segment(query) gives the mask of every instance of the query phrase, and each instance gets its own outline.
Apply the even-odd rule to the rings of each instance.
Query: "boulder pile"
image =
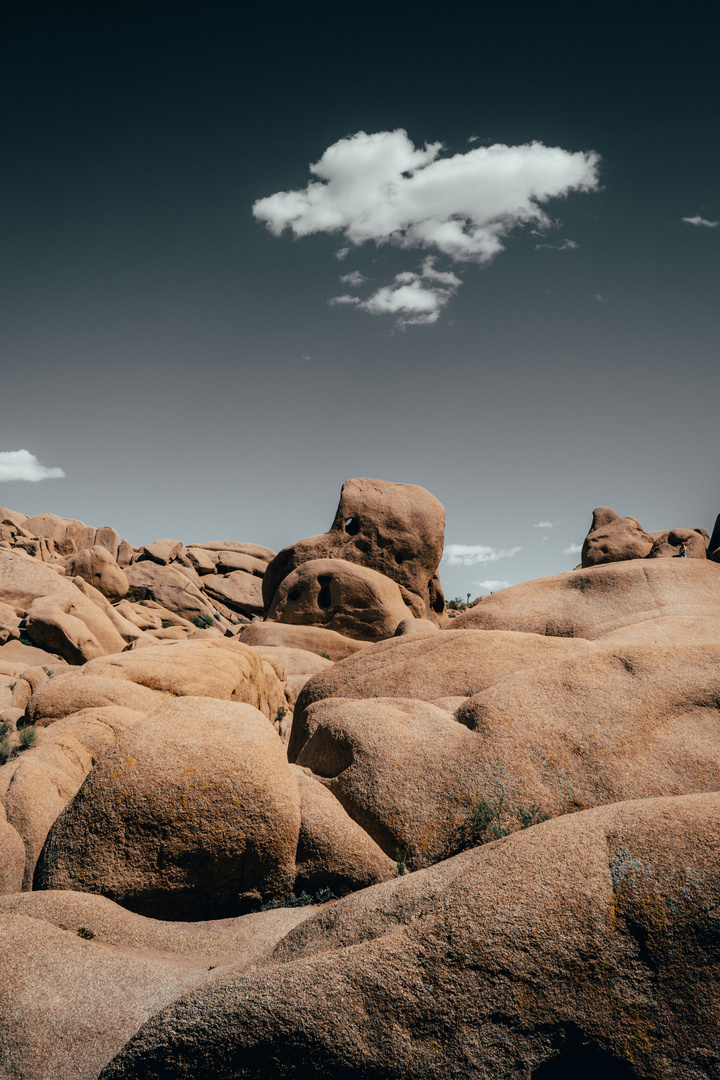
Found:
[[[238,540],[188,544],[166,538],[136,549],[114,531],[51,515],[0,510],[0,1073],[6,1080],[262,1080],[327,1076],[424,1080],[473,1076],[505,1080],[716,1078],[719,1074],[720,921],[720,530],[678,529],[655,534],[603,507],[595,511],[578,569],[486,596],[449,620],[438,576],[444,533],[444,508],[423,488],[362,478],[345,483],[331,529],[278,552]]]

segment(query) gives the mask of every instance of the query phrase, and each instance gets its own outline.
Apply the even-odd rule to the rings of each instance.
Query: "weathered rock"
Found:
[[[4,977],[0,990],[0,1073],[11,1080],[96,1080],[98,1073],[143,1023],[163,1006],[194,987],[214,980],[222,969],[242,970],[262,960],[288,931],[319,909],[315,906],[272,910],[229,920],[189,923],[161,922],[130,913],[104,897],[74,892],[34,892],[0,897],[0,939],[4,960]]]
[[[65,566],[70,577],[78,576],[96,588],[110,601],[118,601],[126,595],[129,587],[127,577],[104,546],[98,545],[77,552],[67,557]]]
[[[20,665],[19,674],[23,667],[48,665],[65,668],[69,665],[57,655],[35,647],[26,645],[18,641],[13,640],[0,647],[0,664],[10,663],[16,665]]]
[[[37,537],[44,537],[52,540],[57,551],[62,555],[68,555],[77,550],[78,542],[88,530],[84,523],[76,520],[64,518],[50,513],[36,515],[25,519],[22,524],[27,534]],[[94,542],[94,530],[90,530],[93,535],[90,545]]]
[[[134,622],[128,619],[114,606],[108,600],[100,591],[81,577],[73,577],[72,584],[78,589],[97,607],[103,612],[123,639],[128,642],[135,641],[142,636]]]
[[[154,690],[161,690],[177,696],[191,696],[210,697],[252,705],[269,717],[273,717],[284,701],[283,686],[254,650],[232,639],[203,638],[198,640],[172,642],[117,654],[86,664],[83,670],[83,677],[126,680]]]
[[[58,654],[70,663],[78,664],[124,647],[125,642],[108,617],[103,613],[74,586],[74,595],[61,596],[56,594],[34,600],[26,611],[25,626],[27,634],[36,645],[44,649]]]
[[[190,621],[194,618],[208,616],[212,618],[214,613],[214,606],[197,586],[184,574],[174,566],[163,566],[148,559],[128,566],[125,571],[129,583],[130,595],[137,600],[154,600],[164,607]]]
[[[659,558],[678,557],[682,546],[685,551],[685,557],[705,559],[707,555],[707,548],[709,541],[708,533],[703,529],[676,529],[663,533],[655,539],[652,548],[646,558]]]
[[[642,559],[601,565],[524,583],[483,598],[481,602],[459,615],[453,622],[453,629],[503,629],[555,636],[578,636],[593,640],[632,624],[663,617],[716,617],[720,606],[720,574],[715,564],[707,560],[691,559]]]
[[[0,797],[9,822],[24,841],[22,887],[30,890],[36,862],[52,824],[78,790],[93,765],[121,734],[140,719],[140,712],[114,707],[86,709],[57,722],[51,729],[37,731],[37,744],[0,768]]]
[[[455,838],[480,794],[477,765],[481,757],[481,740],[458,724],[451,715],[431,704],[414,699],[382,699],[353,701],[329,699],[310,706],[305,717],[305,741],[296,763],[311,770],[335,796],[352,819],[359,824],[389,857],[416,869],[452,855],[457,849]]]
[[[117,561],[120,567],[125,568],[131,564],[134,553],[134,549],[128,540],[123,539],[118,546]]]
[[[416,612],[436,621],[443,621],[445,604],[437,572],[443,548],[445,511],[437,499],[422,487],[368,479],[353,479],[344,483],[333,524],[327,533],[304,540],[282,550],[268,566],[263,581],[263,593],[266,610],[270,607],[283,579],[304,562],[332,557],[370,568],[390,578],[411,594],[419,598],[426,611]]]
[[[339,894],[373,885],[397,876],[397,865],[346,812],[335,796],[307,770],[293,765],[291,770],[298,785],[301,809],[301,823],[296,856],[297,875],[295,885],[296,894],[306,890],[312,893],[325,887]]]
[[[190,545],[195,549],[201,549],[211,552],[235,552],[249,555],[266,563],[270,562],[278,553],[264,546],[255,544],[235,541],[213,541],[204,543]]]
[[[392,636],[398,625],[409,614],[399,586],[389,578],[371,569],[338,559],[319,559],[303,563],[286,576],[278,588],[267,616],[267,620],[293,624],[319,626],[362,640],[378,641]]]
[[[216,573],[216,565],[210,554],[202,549],[190,547],[186,551],[186,555],[187,559],[198,574],[203,575]]]
[[[359,652],[367,647],[369,643],[359,641],[333,631],[314,626],[302,626],[270,622],[254,622],[240,629],[239,637],[242,642],[251,646],[266,645],[297,649],[313,652],[322,657],[336,661]]]
[[[0,894],[13,893],[21,889],[25,864],[25,849],[22,838],[15,828],[7,820],[4,806],[0,801]]]
[[[229,573],[236,570],[240,570],[260,577],[264,575],[267,565],[267,560],[242,552],[226,550],[212,550],[194,549],[197,554],[199,552],[212,562],[214,568],[220,574]]]
[[[240,570],[220,576],[208,577],[202,582],[205,593],[214,600],[218,600],[231,609],[249,617],[262,614],[263,610],[262,589],[261,578]]]
[[[511,675],[466,701],[455,713],[458,720],[479,733],[482,750],[474,756],[478,794],[492,807],[500,807],[503,827],[517,827],[524,809],[534,805],[553,815],[622,800],[720,790],[720,733],[717,728],[717,703],[720,699],[720,643],[676,642],[625,645],[612,641],[598,643],[593,653]]]
[[[581,564],[584,568],[612,562],[639,558],[643,558],[649,554],[653,545],[653,537],[644,531],[638,521],[631,517],[620,518],[616,512],[607,507],[599,507],[594,510],[592,524],[582,547]]]
[[[195,697],[172,701],[125,733],[95,766],[70,806],[53,825],[36,868],[34,888],[96,891],[139,913],[167,919],[193,919],[236,915],[262,898],[282,897],[291,890],[295,875],[295,857],[300,825],[299,796],[278,735],[262,714],[250,706]]]
[[[143,713],[155,711],[170,695],[137,683],[120,679],[87,675],[84,668],[77,673],[45,681],[33,693],[27,706],[27,714],[30,721],[38,726],[47,726],[62,718],[84,709],[95,709],[107,706],[119,706]]]
[[[101,1080],[210,1080],[225,1075],[261,1080],[307,1076],[382,1076],[389,1080],[458,1080],[470,1076],[516,1080],[601,1076],[621,1080],[650,1080],[657,1077],[711,1077],[720,1065],[716,1034],[720,1016],[716,913],[720,898],[720,796],[715,794],[624,803],[560,818],[464,854],[422,873],[409,875],[344,898],[298,926],[275,949],[275,965],[236,975],[232,971],[163,1010],[145,1025],[101,1075]]]
[[[183,546],[180,541],[169,539],[163,539],[142,547],[141,551],[146,557],[159,564],[166,565],[178,557],[182,550]]]
[[[295,760],[305,739],[304,711],[313,702],[328,698],[413,698],[430,701],[449,696],[468,697],[511,673],[549,663],[564,656],[584,656],[594,649],[588,641],[551,638],[502,631],[488,632],[457,631],[453,629],[428,636],[395,638],[369,647],[361,653],[342,661],[330,670],[313,676],[301,691],[296,707],[289,749],[290,760]]]

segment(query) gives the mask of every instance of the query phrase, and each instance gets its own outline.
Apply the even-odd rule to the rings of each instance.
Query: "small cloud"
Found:
[[[582,550],[582,544],[571,543],[568,547],[563,550],[563,554],[568,555],[573,555],[580,554]]]
[[[312,357],[308,355],[301,355],[300,359],[305,362],[309,361],[313,358]]]
[[[472,545],[452,544],[446,546],[443,553],[442,560],[447,566],[468,566],[478,564],[494,563],[504,558],[512,557],[521,550],[520,546],[508,549],[498,549],[485,545]]]
[[[549,521],[542,521],[533,525],[534,528],[549,529],[553,528],[553,523]]]
[[[496,580],[487,580],[483,581],[478,581],[471,583],[489,592],[495,592],[510,587],[510,583],[506,581]]]
[[[327,301],[329,306],[357,305],[361,302],[358,297],[348,294],[344,294],[333,298]]]
[[[345,247],[337,250],[335,254],[336,258],[341,261],[345,259],[350,252],[350,247]]]
[[[594,299],[599,302],[604,302],[606,298],[602,295],[598,293],[594,294]]]
[[[353,287],[358,287],[364,284],[367,279],[358,269],[340,277],[340,283]]]
[[[47,479],[58,478],[64,478],[65,474],[60,467],[47,467],[41,464],[35,456],[22,448],[21,450],[0,452],[0,481],[24,481],[35,482]]]
[[[473,136],[468,137],[467,141],[468,143],[472,143],[476,142],[480,140],[480,136],[476,135],[471,135]]]
[[[535,249],[546,249],[562,251],[565,250],[575,250],[579,248],[578,243],[570,239],[564,239],[561,243],[556,245],[544,243],[539,243],[535,245]]]
[[[691,217],[683,217],[681,221],[696,226],[702,226],[710,228],[716,228],[720,223],[719,221],[712,221],[704,218],[698,215]]]
[[[442,311],[462,283],[453,272],[443,272],[435,270],[433,256],[424,260],[419,273],[405,272],[398,274],[391,285],[382,287],[359,305],[360,309],[374,315],[391,314],[397,316],[397,325],[401,328],[411,325],[428,325],[436,323]]]

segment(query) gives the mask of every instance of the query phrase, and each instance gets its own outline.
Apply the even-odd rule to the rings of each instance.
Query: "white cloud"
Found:
[[[538,243],[535,245],[536,249],[548,249],[561,251],[566,250],[576,250],[579,246],[576,242],[570,239],[565,239],[558,245],[543,243]]]
[[[360,305],[360,299],[356,296],[349,294],[342,294],[344,295],[337,296],[327,301],[330,306],[355,305]]]
[[[26,450],[20,450],[0,452],[0,481],[26,481],[35,482],[47,479],[65,477],[64,471],[58,467],[47,467],[41,464],[35,456]]]
[[[460,261],[488,262],[503,249],[502,239],[513,227],[526,223],[546,225],[550,222],[540,204],[573,191],[591,191],[597,189],[599,156],[593,152],[571,152],[537,142],[518,146],[498,145],[479,147],[448,157],[440,157],[443,146],[439,141],[417,150],[403,129],[368,134],[362,131],[332,144],[309,170],[315,177],[304,190],[278,192],[255,202],[252,213],[277,236],[289,227],[297,238],[322,232],[342,234],[350,246],[389,242],[402,247],[432,249]]]
[[[345,259],[350,252],[351,249],[348,247],[344,247],[337,250],[335,254],[336,258],[341,261]]]
[[[520,551],[522,547],[518,546],[508,549],[498,549],[485,545],[472,545],[452,544],[446,546],[443,553],[442,560],[447,566],[467,566],[478,564],[494,563],[503,558],[512,557]]]
[[[696,226],[702,226],[710,228],[716,228],[720,223],[719,221],[711,221],[698,215],[691,217],[683,217],[681,221]]]
[[[582,550],[582,544],[571,543],[568,547],[563,550],[563,554],[568,555],[580,554]]]
[[[489,592],[495,592],[510,587],[510,583],[507,581],[493,580],[487,580],[485,581],[479,581],[471,583]]]
[[[340,277],[340,283],[354,287],[358,287],[365,283],[367,279],[358,269]]]
[[[382,287],[362,302],[357,298],[346,294],[329,300],[331,305],[355,303],[359,309],[375,315],[395,315],[398,326],[402,328],[409,325],[427,325],[437,322],[441,312],[462,283],[453,272],[443,272],[435,270],[433,257],[428,256],[421,266],[419,273],[405,272],[398,274],[391,285]]]
[[[534,528],[549,529],[553,528],[553,523],[549,521],[542,521],[533,525]]]

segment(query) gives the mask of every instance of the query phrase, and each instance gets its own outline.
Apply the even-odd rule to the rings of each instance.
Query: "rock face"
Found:
[[[127,576],[107,549],[102,545],[96,545],[69,556],[66,561],[67,570],[70,576],[79,576],[99,590],[106,598],[112,601],[120,600],[127,594],[129,587]]]
[[[707,560],[687,559],[633,559],[579,570],[518,585],[488,596],[453,620],[453,629],[501,629],[553,636],[583,637],[594,640],[636,623],[667,617],[708,617],[715,619],[720,608],[720,575],[715,564]]]
[[[498,631],[456,631],[454,629],[428,636],[402,637],[379,643],[315,676],[306,683],[298,698],[289,748],[290,760],[295,760],[306,738],[305,712],[312,703],[326,699],[414,698],[432,702],[452,697],[465,699],[512,673],[555,661],[565,656],[584,656],[593,649],[589,642]]]
[[[196,697],[171,702],[125,733],[95,766],[76,797],[52,826],[35,871],[35,889],[72,889],[101,893],[137,913],[167,919],[195,919],[236,915],[259,898],[282,897],[291,891],[295,876],[295,856],[300,826],[298,788],[287,764],[281,742],[266,718],[251,706]]]
[[[408,606],[416,606],[418,615],[425,615],[435,621],[442,621],[445,604],[437,572],[443,548],[444,528],[444,508],[425,488],[370,479],[354,479],[344,483],[333,524],[327,533],[307,539],[281,551],[268,565],[263,581],[263,593],[266,609],[270,608],[281,582],[302,563],[325,558],[339,559],[369,568],[388,577],[409,593]]]
[[[371,569],[337,559],[318,559],[303,563],[284,578],[276,593],[267,616],[267,620],[300,625],[318,626],[356,639],[376,641],[391,637],[400,622],[407,617],[408,609],[398,585],[389,578]]]
[[[646,557],[653,547],[653,537],[646,533],[638,521],[631,517],[620,518],[616,512],[607,507],[599,507],[594,510],[592,524],[582,547],[581,564],[583,568],[612,562]]]
[[[707,552],[709,541],[708,533],[702,529],[675,529],[660,534],[654,541],[653,546],[646,558],[662,558],[679,557],[681,549],[685,550],[685,557],[703,559],[707,558]]]
[[[210,986],[193,991],[149,1020],[101,1075],[102,1080],[209,1080],[220,1075],[241,1075],[247,1080],[314,1075],[319,1067],[326,1076],[382,1076],[392,1080],[479,1077],[525,1080],[529,1077],[591,1076],[592,1064],[605,1063],[604,1077],[651,1079],[660,1075],[679,1077],[711,1077],[718,1064],[716,1033],[720,1017],[716,911],[720,898],[720,796],[716,794],[623,803],[554,820],[457,857],[424,872],[406,876],[346,898],[298,926],[276,947],[273,963],[254,973],[223,974]],[[572,1065],[585,1058],[585,1070],[573,1072]]]

